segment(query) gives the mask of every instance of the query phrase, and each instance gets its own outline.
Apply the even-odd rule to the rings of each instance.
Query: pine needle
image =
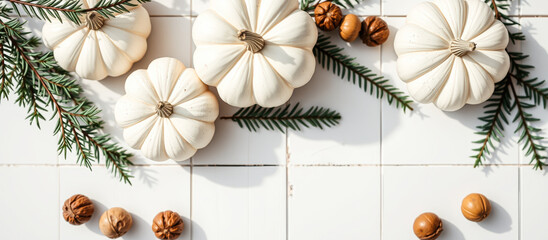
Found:
[[[332,70],[334,74],[358,86],[365,91],[379,99],[385,98],[390,105],[395,104],[396,108],[401,108],[405,113],[407,109],[414,110],[411,104],[414,102],[402,91],[389,83],[389,80],[372,72],[369,68],[363,66],[356,62],[355,59],[341,53],[344,49],[333,44],[329,41],[329,37],[322,34],[319,34],[318,40],[313,50],[319,64],[324,68],[328,70]]]
[[[305,111],[304,108],[299,107],[299,102],[296,105],[292,107],[288,105],[284,107],[270,108],[263,108],[257,105],[251,107],[239,109],[234,115],[230,116],[221,117],[222,120],[231,120],[236,123],[242,128],[246,128],[250,131],[256,132],[259,129],[265,129],[271,131],[278,131],[285,133],[285,128],[289,128],[295,131],[301,131],[303,127],[306,128],[317,128],[322,129],[325,127],[332,127],[338,125],[341,119],[341,115],[337,112],[324,107],[312,107]]]
[[[90,101],[81,96],[83,89],[77,84],[76,79],[58,65],[51,52],[44,53],[36,50],[43,43],[24,29],[24,22],[9,16],[14,10],[6,5],[0,7],[0,101],[7,100],[10,93],[14,92],[16,96],[15,102],[20,106],[28,109],[27,120],[39,128],[41,121],[49,120],[57,123],[53,133],[59,137],[58,144],[58,154],[66,157],[68,153],[73,152],[77,154],[77,163],[90,169],[94,163],[99,163],[102,157],[107,167],[119,180],[129,184],[132,177],[129,171],[129,166],[133,165],[129,159],[133,156],[113,141],[109,135],[101,133],[104,124],[99,115],[101,111]],[[28,2],[38,2],[56,5],[60,4],[58,0],[46,0],[34,1],[28,0]],[[30,9],[32,16],[46,17],[38,11]],[[47,120],[45,114],[52,112]]]
[[[511,52],[507,50],[510,57],[511,65],[510,69],[506,77],[497,86],[494,94],[485,107],[485,115],[479,118],[485,124],[478,127],[479,131],[476,133],[485,137],[473,143],[480,144],[479,148],[473,149],[477,154],[472,156],[475,160],[475,166],[481,165],[496,148],[493,143],[495,141],[500,143],[503,134],[504,126],[509,124],[507,117],[515,115],[512,121],[518,124],[513,134],[518,134],[519,138],[518,143],[523,145],[522,149],[526,157],[530,157],[530,163],[534,165],[534,169],[542,169],[546,164],[546,152],[547,147],[543,145],[542,129],[534,127],[534,123],[541,121],[526,110],[540,106],[546,109],[548,97],[548,88],[544,87],[545,83],[537,78],[530,78],[529,75],[534,66],[524,64],[521,62],[530,57],[520,52]],[[519,23],[504,13],[509,10],[510,5],[510,0],[485,0],[495,11],[495,17],[507,26],[519,26]],[[513,33],[509,31],[508,33],[512,43],[526,40],[525,35],[521,32],[517,32]],[[520,95],[516,90],[516,86],[521,86],[526,94]]]
[[[76,24],[81,24],[82,15],[93,11],[97,12],[107,18],[111,18],[117,14],[130,11],[127,9],[136,6],[133,0],[100,0],[95,5],[84,9],[80,1],[52,0],[6,0],[11,3],[17,14],[21,16],[21,14],[17,6],[20,6],[27,15],[46,21],[51,21],[52,18],[62,22],[64,20],[61,16],[65,17]],[[137,0],[138,3],[150,2],[152,0]]]

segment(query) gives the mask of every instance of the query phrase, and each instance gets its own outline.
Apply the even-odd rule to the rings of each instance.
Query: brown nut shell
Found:
[[[104,212],[101,217],[99,221],[99,227],[102,233],[109,238],[114,239],[122,236],[128,232],[131,228],[133,224],[133,220],[131,214],[124,209],[118,207],[114,207]]]
[[[80,225],[90,220],[94,212],[94,205],[92,201],[87,197],[80,194],[76,194],[66,200],[62,208],[63,214],[63,218],[69,223],[73,225]]]
[[[178,213],[169,210],[167,211],[161,212],[156,215],[153,220],[152,226],[152,230],[158,239],[166,240],[170,240],[177,239],[181,234],[184,228],[184,224],[183,221]]]
[[[374,16],[370,16],[365,19],[362,23],[361,28],[360,37],[365,45],[373,47],[383,44],[388,38],[390,34],[390,31],[385,21],[379,17]]]
[[[434,240],[439,237],[443,230],[443,225],[442,221],[436,214],[427,212],[429,213],[424,213],[420,215],[416,218],[413,226],[413,230],[415,234],[419,239],[424,240]]]
[[[471,221],[475,222],[479,222],[483,220],[488,217],[491,211],[491,206],[490,202],[484,195],[477,193],[472,193],[465,197],[462,202],[461,207],[461,211],[464,217]]]
[[[361,28],[361,22],[359,18],[356,15],[352,14],[347,14],[343,19],[339,29],[339,34],[341,38],[345,41],[350,42],[356,40],[359,35]]]
[[[326,1],[318,4],[315,8],[314,13],[316,24],[321,30],[327,31],[331,31],[335,29],[340,26],[343,16],[341,9],[335,4],[330,1]]]

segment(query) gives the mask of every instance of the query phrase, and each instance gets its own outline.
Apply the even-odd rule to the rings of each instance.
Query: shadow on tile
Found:
[[[232,167],[228,167],[194,166],[193,175],[196,176],[200,176],[216,184],[232,187],[241,188],[248,188],[261,185],[265,179],[272,177],[276,177],[277,172],[286,169],[282,167],[242,167],[238,166]],[[197,180],[194,180],[194,184],[196,184]]]
[[[138,230],[141,229],[147,229],[151,232],[152,232],[151,228],[151,224],[150,224],[144,219],[128,210],[131,214],[133,219],[133,224],[130,231],[120,238],[123,239],[128,240],[151,239],[147,236],[143,236],[141,231]]]
[[[465,240],[465,238],[463,234],[456,225],[445,219],[442,219],[443,223],[444,230],[440,236],[440,239],[449,240]]]
[[[502,206],[495,202],[491,200],[492,210],[490,215],[487,219],[477,224],[486,230],[495,233],[503,233],[508,232],[512,230],[512,219],[510,215]]]
[[[108,210],[106,206],[94,199],[91,199],[94,205],[94,212],[92,217],[89,222],[85,223],[85,226],[91,231],[100,236],[104,236],[103,235],[99,228],[99,220],[101,216],[104,212]]]
[[[150,15],[189,15],[190,13],[190,6],[189,1],[179,0],[175,0],[173,1],[169,1],[170,5],[171,6],[167,6],[161,3],[164,2],[169,2],[167,1],[154,1],[143,4],[143,5],[148,11]]]
[[[158,172],[148,167],[135,167],[131,169],[133,173],[139,181],[143,183],[149,187],[153,187],[154,186],[158,183],[158,179],[153,175],[158,173]]]

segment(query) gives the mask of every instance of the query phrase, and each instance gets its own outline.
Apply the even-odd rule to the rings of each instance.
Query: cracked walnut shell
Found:
[[[89,198],[85,196],[80,194],[76,194],[66,200],[62,208],[63,214],[63,218],[69,223],[73,225],[80,225],[90,220],[94,212],[94,207],[93,203]]]
[[[382,19],[378,17],[374,16],[370,16],[365,19],[362,23],[360,34],[360,38],[362,39],[363,43],[370,47],[374,47],[383,44],[389,38],[390,31],[386,22]]]
[[[413,230],[415,234],[419,239],[424,240],[434,240],[439,237],[443,230],[443,225],[442,221],[436,214],[432,213],[423,213],[416,218],[413,226]]]
[[[490,202],[484,195],[477,193],[472,193],[467,196],[463,199],[461,207],[461,211],[465,218],[469,220],[474,222],[478,222],[482,221],[489,216],[491,210],[491,206]]]
[[[101,217],[99,221],[99,227],[102,233],[109,238],[114,239],[122,236],[128,232],[131,228],[133,224],[133,220],[131,214],[124,209],[118,207],[114,207],[104,212]]]
[[[162,212],[158,213],[153,220],[152,229],[155,235],[159,239],[166,240],[170,240],[177,239],[181,234],[184,228],[184,224],[181,218],[178,213],[169,210]]]
[[[316,24],[321,30],[327,31],[331,31],[339,27],[342,21],[343,17],[341,9],[335,4],[329,1],[318,4],[315,8],[314,13]]]

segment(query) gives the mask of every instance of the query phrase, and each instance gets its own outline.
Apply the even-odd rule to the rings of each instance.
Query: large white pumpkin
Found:
[[[133,64],[144,56],[147,48],[147,39],[151,31],[151,25],[148,13],[140,4],[136,3],[137,7],[130,7],[128,12],[118,14],[111,18],[105,18],[96,12],[89,12],[81,18],[82,25],[78,25],[63,17],[63,23],[52,19],[52,22],[46,22],[43,28],[43,39],[46,46],[53,50],[55,59],[61,67],[68,71],[75,72],[82,78],[94,80],[101,80],[109,76],[118,76],[128,72]],[[100,0],[78,0],[82,2],[83,8],[91,8]]]
[[[218,116],[219,112],[218,103],[215,97],[208,89],[206,85],[202,83],[193,69],[187,68],[178,60],[171,58],[160,58],[152,62],[146,70],[138,70],[132,73],[128,78],[125,85],[126,94],[117,103],[115,110],[115,117],[117,122],[124,130],[124,138],[130,147],[141,150],[144,156],[155,161],[161,161],[169,159],[178,160],[185,160],[194,155],[196,151],[208,145],[212,138],[215,130],[214,122]]]
[[[311,17],[305,12],[300,10],[296,0],[211,0],[211,9],[200,14],[195,21],[193,28],[193,38],[196,48],[194,55],[194,64],[197,72],[204,83],[217,87],[220,97],[228,104],[239,107],[246,107],[256,104],[265,107],[275,107],[283,104],[291,97],[293,90],[306,84],[311,78],[315,69],[315,60],[312,50],[317,40],[317,29]]]
[[[479,104],[489,99],[494,90],[494,84],[504,78],[508,71],[510,64],[509,57],[505,50],[509,40],[508,33],[504,25],[500,21],[496,20],[490,7],[480,0],[436,0],[421,3],[408,14],[406,24],[396,35],[394,46],[398,56],[397,67],[399,76],[407,85],[410,95],[420,103],[433,103],[439,108],[446,111],[455,111],[461,108],[466,104]]]

